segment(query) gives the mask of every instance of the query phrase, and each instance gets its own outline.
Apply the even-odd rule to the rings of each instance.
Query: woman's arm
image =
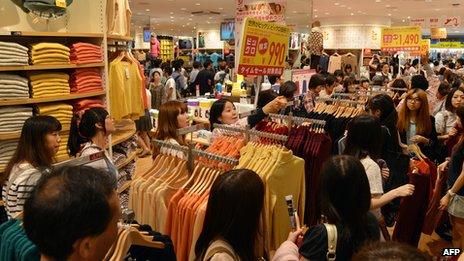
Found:
[[[411,184],[407,184],[402,186],[395,189],[391,190],[388,192],[379,197],[371,199],[371,205],[370,209],[372,210],[380,208],[395,199],[399,197],[403,197],[413,195],[415,186]]]
[[[464,186],[464,167],[463,169],[459,176],[456,180],[453,185],[446,194],[440,201],[440,207],[438,207],[442,210],[445,210],[448,206],[451,200],[455,195],[455,193],[462,189]],[[464,162],[463,165],[464,166]]]

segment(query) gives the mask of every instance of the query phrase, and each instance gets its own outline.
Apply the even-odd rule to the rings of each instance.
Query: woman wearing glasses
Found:
[[[436,153],[434,149],[438,141],[435,126],[435,119],[430,115],[427,97],[427,95],[423,90],[415,88],[409,91],[406,96],[405,100],[406,102],[401,105],[399,112],[399,117],[397,126],[400,136],[401,146],[406,149],[408,145],[417,144],[425,155],[432,161],[436,159]]]

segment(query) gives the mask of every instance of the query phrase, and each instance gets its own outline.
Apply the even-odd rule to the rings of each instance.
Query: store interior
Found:
[[[215,0],[86,0],[26,1],[4,0],[0,2],[0,176],[3,188],[0,210],[0,260],[253,260],[364,260],[377,249],[385,250],[384,259],[379,256],[370,260],[426,260],[458,255],[464,247],[464,174],[463,170],[464,130],[461,115],[464,109],[464,2],[457,0]],[[106,178],[84,176],[88,166]],[[83,172],[80,179],[65,175],[67,171]],[[254,50],[248,49],[255,36],[261,40]],[[357,170],[363,166],[361,175],[347,173]],[[113,192],[118,203],[111,205]]]

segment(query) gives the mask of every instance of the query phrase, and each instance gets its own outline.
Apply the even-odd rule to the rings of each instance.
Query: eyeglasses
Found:
[[[416,103],[417,101],[417,103],[421,102],[421,99],[418,97],[414,98],[407,98],[408,103],[409,102],[413,102]]]

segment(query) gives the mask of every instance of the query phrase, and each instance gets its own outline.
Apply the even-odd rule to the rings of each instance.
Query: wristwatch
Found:
[[[457,194],[453,192],[452,192],[451,188],[450,190],[448,190],[447,194],[452,198]]]

